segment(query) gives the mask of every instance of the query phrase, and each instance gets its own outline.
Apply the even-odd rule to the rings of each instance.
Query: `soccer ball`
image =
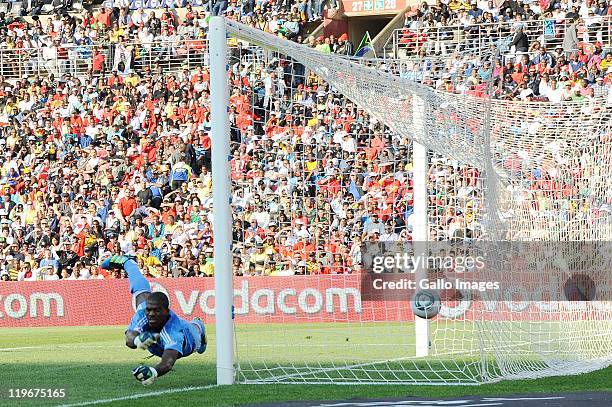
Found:
[[[566,281],[564,285],[564,292],[566,300],[571,301],[591,301],[595,300],[596,290],[595,282],[588,274],[577,273],[570,276]]]
[[[436,291],[430,290],[419,290],[414,296],[411,302],[411,307],[414,314],[419,317],[425,319],[431,319],[438,315],[441,307],[441,302],[440,295]]]

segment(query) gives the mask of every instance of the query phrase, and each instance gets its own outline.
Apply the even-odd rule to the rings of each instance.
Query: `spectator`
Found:
[[[522,24],[518,24],[515,28],[515,33],[512,41],[510,44],[511,47],[515,47],[515,52],[518,53],[527,52],[529,48],[528,36],[524,32],[524,28]]]
[[[579,42],[577,34],[576,21],[574,20],[570,20],[570,23],[566,30],[563,40],[563,52],[567,55],[577,49],[578,42]]]
[[[354,49],[353,45],[349,40],[349,36],[345,33],[338,38],[338,44],[334,52],[342,55],[353,56],[354,54]]]
[[[212,261],[209,76],[205,52],[186,46],[206,37],[206,16],[192,9],[180,23],[169,10],[138,10],[132,12],[103,10],[104,19],[88,14],[79,23],[54,15],[45,23],[10,30],[27,32],[44,58],[8,62],[0,81],[0,155],[0,265],[2,280],[118,278],[122,275],[101,273],[95,266],[97,259],[108,254],[133,254],[150,277],[214,275]],[[246,275],[269,275],[359,272],[361,265],[361,241],[410,240],[414,222],[409,144],[351,102],[302,65],[276,54],[267,58],[250,48],[233,46],[229,72],[231,83],[231,155],[236,273]],[[604,47],[577,46],[579,53],[567,59],[542,41],[529,41],[534,35],[527,19],[523,33],[534,48],[514,60],[504,55],[493,63],[475,57],[471,51],[490,44],[473,32],[474,25],[486,20],[487,38],[506,38],[517,19],[538,17],[510,1],[507,22],[495,21],[494,7],[451,3],[452,7],[422,5],[409,19],[410,45],[419,59],[406,62],[385,61],[375,67],[445,91],[483,97],[492,74],[495,97],[554,103],[571,99],[579,110],[609,98],[611,53]],[[482,204],[478,176],[470,169],[434,156],[428,184],[435,220],[431,238],[478,237]],[[311,6],[306,0],[297,7],[260,4],[229,4],[226,16],[298,42]],[[346,34],[301,41],[324,52],[353,55],[353,47]],[[508,122],[494,123],[520,133],[510,110],[495,117],[508,117]],[[249,17],[242,11],[251,7],[255,15]]]

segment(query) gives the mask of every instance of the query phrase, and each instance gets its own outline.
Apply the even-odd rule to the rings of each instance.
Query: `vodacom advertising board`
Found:
[[[0,284],[0,327],[21,326],[56,326],[111,325],[128,323],[133,313],[132,302],[127,280],[78,280],[74,281],[7,282]],[[236,322],[252,323],[275,322],[281,323],[359,320],[363,318],[364,312],[360,297],[358,276],[339,279],[302,276],[286,277],[263,277],[235,278],[234,283],[235,294],[234,298]],[[172,310],[180,316],[188,318],[199,317],[206,322],[214,321],[215,292],[213,278],[175,278],[151,280],[153,291],[164,291],[169,297]]]
[[[412,321],[414,317],[410,309],[410,301],[362,301],[360,289],[360,279],[358,275],[330,275],[326,276],[245,277],[234,279],[235,319],[237,323],[367,322],[384,321]],[[78,280],[76,281],[4,282],[0,284],[0,327],[113,325],[127,324],[133,314],[132,302],[127,280]],[[209,278],[152,279],[153,291],[164,291],[169,297],[172,310],[182,317],[188,318],[199,317],[208,324],[214,321],[214,279]],[[480,301],[472,303],[465,300],[444,304],[438,318],[461,318],[476,310],[484,311],[487,319],[508,319],[511,310],[513,319],[519,318],[524,311],[524,318],[550,318],[545,315],[557,315],[548,303],[524,299],[520,301],[495,301]]]

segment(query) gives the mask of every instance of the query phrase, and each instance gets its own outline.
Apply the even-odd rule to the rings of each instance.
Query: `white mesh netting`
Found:
[[[240,275],[278,274],[267,281],[268,291],[249,299],[243,284],[236,288],[243,305],[255,307],[264,324],[236,326],[236,347],[241,382],[381,383],[478,383],[505,379],[581,373],[605,367],[612,363],[612,321],[610,276],[612,229],[612,138],[609,101],[595,99],[568,103],[522,103],[492,100],[483,88],[480,97],[439,92],[391,73],[314,50],[229,21],[228,32],[241,40],[232,44],[229,61],[232,93],[234,212],[234,259]],[[428,179],[430,241],[482,241],[496,277],[531,293],[558,277],[584,271],[597,289],[597,302],[570,302],[554,296],[519,302],[509,293],[468,307],[468,295],[449,299],[440,315],[430,322],[430,352],[428,357],[416,358],[414,318],[406,301],[362,301],[358,298],[360,242],[410,241],[413,222],[410,218],[412,174],[411,139],[431,149]],[[305,105],[303,91],[317,84],[315,100]],[[381,218],[380,234],[371,233],[373,219]],[[358,126],[345,126],[344,118],[353,116]],[[354,149],[342,139],[346,133],[356,143]],[[255,88],[252,93],[242,94],[246,84]],[[564,282],[554,281],[562,295]],[[336,120],[327,121],[331,109]]]

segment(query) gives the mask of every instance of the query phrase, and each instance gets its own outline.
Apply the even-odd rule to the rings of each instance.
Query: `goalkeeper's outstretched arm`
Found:
[[[132,330],[128,329],[125,334],[126,340],[126,346],[132,349],[137,349],[147,350],[151,346],[157,343],[160,339],[160,333],[153,333],[148,331],[142,332],[136,330]]]
[[[125,334],[126,342],[126,346],[132,349],[136,349],[139,347],[138,346],[135,342],[138,337],[139,337],[140,333],[137,331],[132,330],[128,330]]]
[[[161,360],[155,367],[159,377],[171,371],[179,355],[178,351],[172,349],[168,349],[163,352]]]

